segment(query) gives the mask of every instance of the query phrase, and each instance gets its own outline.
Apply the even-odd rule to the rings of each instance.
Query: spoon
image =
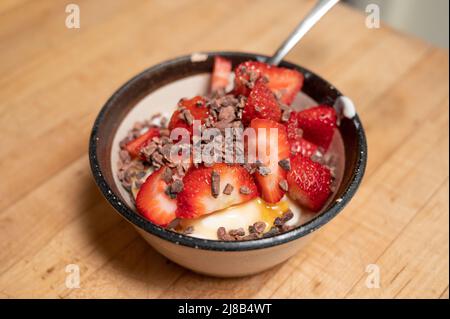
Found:
[[[272,57],[268,59],[266,63],[273,65],[278,65],[288,53],[302,38],[339,0],[319,0],[316,4],[301,22],[297,26],[294,30],[278,49]]]

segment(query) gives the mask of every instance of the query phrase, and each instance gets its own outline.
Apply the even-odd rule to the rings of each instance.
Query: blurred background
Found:
[[[426,41],[433,44],[447,49],[449,45],[449,0],[431,0],[433,1],[422,0],[343,0],[348,4],[364,12],[368,4],[376,4],[380,6],[381,21],[399,30],[416,35],[422,38]]]

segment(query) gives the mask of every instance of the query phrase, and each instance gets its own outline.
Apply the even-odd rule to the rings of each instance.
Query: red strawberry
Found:
[[[326,167],[310,159],[299,154],[291,157],[291,169],[287,175],[287,180],[289,187],[289,195],[301,205],[315,212],[321,209],[331,193],[330,187],[332,180],[330,170]]]
[[[290,142],[290,149],[292,154],[296,154],[298,153],[304,156],[309,158],[318,152],[318,146],[310,142],[303,138],[298,138],[297,140],[293,141]]]
[[[206,118],[207,118],[209,114],[209,110],[207,106],[206,107],[206,102],[204,98],[200,96],[197,96],[191,99],[182,99],[179,103],[179,107],[185,109],[189,111],[193,119],[197,120],[201,120],[202,124]],[[175,128],[187,128],[192,135],[192,125],[190,125],[183,119],[179,117],[181,112],[178,108],[172,115],[169,124],[168,128],[171,130]]]
[[[248,61],[240,64],[235,71],[235,90],[237,94],[242,94],[248,97],[249,89],[246,84],[250,81],[251,82],[262,76],[266,77],[268,80],[268,86],[275,94],[279,94],[282,102],[286,104],[291,104],[295,97],[302,87],[304,79],[303,74],[295,70],[279,67],[271,66],[261,62],[252,61]]]
[[[176,213],[177,217],[182,218],[195,218],[221,210],[233,205],[239,204],[245,202],[258,196],[258,192],[252,177],[245,168],[239,165],[230,165],[223,163],[218,163],[210,167],[191,168],[183,178],[184,187],[177,197],[178,207]],[[218,173],[220,177],[219,189],[217,197],[212,196],[212,177],[213,171]],[[227,184],[233,185],[233,189],[230,195],[223,194],[223,192]]]
[[[318,146],[310,142],[303,138],[303,132],[298,126],[298,119],[297,112],[292,112],[288,121],[287,125],[288,141],[289,139],[291,153],[295,154],[299,153],[306,157],[310,157],[315,154],[318,150]]]
[[[321,105],[298,112],[297,117],[298,128],[302,129],[304,138],[320,147],[325,151],[327,150],[332,140],[335,129],[337,126],[337,117],[334,108],[324,105]]]
[[[231,73],[232,65],[231,61],[219,56],[214,56],[214,67],[211,79],[211,91],[213,92],[221,89],[225,89],[228,84],[229,78]]]
[[[286,192],[280,187],[280,183],[285,182],[287,171],[280,167],[278,162],[289,157],[290,153],[286,129],[284,125],[268,119],[253,119],[250,125],[255,131],[256,139],[249,139],[248,147],[252,147],[256,149],[256,157],[262,164],[255,174],[255,179],[262,197],[266,202],[275,203],[281,200]],[[277,147],[271,152],[272,147]],[[276,131],[270,130],[275,128]],[[269,172],[265,171],[267,168]]]
[[[140,152],[140,151],[153,137],[157,137],[160,135],[159,130],[158,128],[150,128],[149,130],[135,139],[129,142],[125,145],[125,148],[133,159],[139,156]]]
[[[246,126],[253,118],[269,119],[274,121],[279,122],[281,117],[281,110],[277,101],[274,95],[270,89],[265,85],[264,81],[258,80],[249,95],[247,101],[243,110],[242,119],[243,122]]]
[[[165,191],[167,187],[166,182],[162,179],[162,175],[167,168],[163,167],[149,176],[141,187],[136,198],[136,206],[139,213],[147,219],[156,224],[162,226],[167,226],[170,222],[176,218],[175,212],[177,207],[177,203],[176,199],[173,199],[168,196]]]

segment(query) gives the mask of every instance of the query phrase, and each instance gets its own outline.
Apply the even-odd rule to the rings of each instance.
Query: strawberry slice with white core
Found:
[[[224,90],[227,87],[231,73],[232,65],[231,61],[219,56],[214,56],[214,66],[212,75],[211,80],[211,90],[212,92],[220,90]]]
[[[153,137],[157,137],[161,135],[158,128],[149,128],[148,131],[131,141],[126,144],[125,148],[128,152],[130,154],[131,158],[135,158],[139,156],[141,149],[146,146],[148,142],[152,140]]]
[[[296,154],[299,153],[304,156],[309,157],[315,154],[319,151],[319,147],[315,144],[310,142],[303,137],[303,130],[299,128],[298,119],[298,112],[292,112],[288,121],[287,126],[287,131],[290,148],[292,154]]]
[[[259,166],[255,174],[255,179],[261,194],[262,199],[269,203],[278,203],[284,195],[286,191],[280,186],[286,179],[287,171],[278,164],[281,160],[289,158],[290,152],[286,129],[284,125],[268,119],[255,119],[251,121],[250,127],[255,129],[256,139],[249,139],[248,148],[256,148],[257,165]]]
[[[153,172],[142,185],[136,197],[136,206],[138,211],[141,215],[155,224],[161,226],[166,226],[176,218],[177,200],[169,197],[166,193],[167,184],[162,177],[166,168],[165,166],[157,171]]]
[[[222,163],[217,163],[210,167],[201,166],[197,168],[191,168],[183,178],[184,187],[177,197],[177,206],[176,215],[180,218],[195,218],[221,210],[250,200],[258,196],[258,192],[256,186],[252,177],[245,168],[239,165],[230,165]],[[219,181],[217,191],[214,195],[213,188],[213,174],[218,177]],[[231,192],[225,190],[226,186],[231,185]]]
[[[249,95],[244,108],[242,116],[242,120],[245,125],[248,125],[252,119],[257,118],[266,119],[270,119],[274,121],[279,122],[281,117],[281,110],[279,104],[276,99],[273,93],[266,85],[262,79],[259,79],[255,84]]]
[[[249,83],[255,82],[260,77],[265,77],[268,81],[267,85],[272,91],[280,97],[280,101],[286,104],[291,104],[297,94],[302,88],[304,80],[303,74],[295,70],[281,67],[272,66],[261,62],[253,61],[246,61],[238,66],[235,71],[235,93],[247,96],[250,92]]]
[[[321,105],[303,110],[297,113],[297,125],[303,132],[303,138],[320,147],[325,151],[327,150],[332,140],[337,124],[337,116],[334,108],[326,105]]]
[[[298,154],[291,157],[291,169],[287,176],[290,197],[295,200],[301,205],[315,212],[319,211],[323,206],[329,197],[331,193],[332,176],[328,168],[300,154]]]

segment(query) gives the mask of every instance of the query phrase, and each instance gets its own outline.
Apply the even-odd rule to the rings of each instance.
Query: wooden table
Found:
[[[448,298],[449,294],[449,121],[449,52],[384,26],[380,29],[368,29],[365,25],[365,16],[343,5],[332,10],[287,58],[322,75],[355,101],[367,133],[369,148],[368,168],[362,185],[354,199],[338,217],[318,232],[307,248],[284,264],[255,276],[238,279],[218,279],[197,275],[168,261],[148,246],[127,222],[114,213],[93,182],[88,164],[87,147],[90,130],[99,109],[116,88],[136,73],[163,60],[183,54],[205,50],[240,50],[271,54],[311,6],[313,1],[285,0],[240,1],[178,0],[137,1],[77,0],[81,10],[81,29],[65,28],[65,1],[45,0],[0,1],[0,172],[0,297],[45,297],[68,298],[103,297],[186,298],[203,297],[286,298],[313,297],[415,297]],[[80,289],[66,288],[66,267],[74,263],[80,268]],[[368,288],[367,281],[375,275],[374,269],[380,273],[380,288]]]

